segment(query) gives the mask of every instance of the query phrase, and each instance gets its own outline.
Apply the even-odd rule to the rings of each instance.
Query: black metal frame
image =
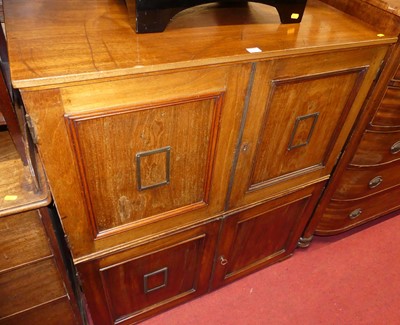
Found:
[[[137,33],[151,33],[164,31],[170,20],[179,12],[183,10],[194,6],[199,5],[217,2],[222,6],[242,6],[247,5],[248,0],[224,0],[220,1],[204,0],[126,0],[131,20],[135,25],[134,27]],[[275,7],[279,13],[280,19],[282,24],[297,23],[301,22],[304,11],[306,6],[307,0],[252,0],[255,2],[261,3]]]

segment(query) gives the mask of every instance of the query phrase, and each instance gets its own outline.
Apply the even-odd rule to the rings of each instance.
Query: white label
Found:
[[[246,50],[250,53],[261,53],[262,51],[260,48],[256,47],[252,48],[246,48]]]

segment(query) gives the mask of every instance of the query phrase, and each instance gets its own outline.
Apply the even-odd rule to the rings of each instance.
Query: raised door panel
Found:
[[[334,72],[321,75],[299,77],[285,80],[273,80],[269,100],[266,107],[266,112],[264,116],[263,129],[258,136],[258,142],[250,180],[250,190],[296,176],[295,174],[304,173],[324,167],[330,154],[333,143],[336,139],[341,126],[348,113],[349,107],[348,103],[353,99],[348,97],[356,92],[360,84],[360,78],[363,74],[361,70],[338,73]]]
[[[206,207],[209,203],[209,191],[215,157],[215,149],[221,110],[222,93],[218,95],[159,106],[141,107],[87,116],[68,116],[76,154],[81,170],[81,176],[84,183],[87,202],[96,235],[103,234],[127,224],[139,224],[164,218]]]
[[[319,55],[314,57],[302,57],[277,61],[271,65],[265,62],[259,63],[254,71],[252,89],[244,129],[238,154],[230,202],[230,207],[237,207],[270,197],[286,191],[290,188],[296,188],[321,181],[328,178],[365,97],[377,67],[374,51],[364,51],[364,53],[351,52]],[[309,62],[321,62],[320,66]]]
[[[97,324],[129,324],[147,317],[152,314],[186,301],[207,291],[210,278],[219,226],[219,222],[214,222],[207,225],[202,226],[130,249],[114,255],[78,265],[78,269],[83,285],[83,290],[86,296],[93,320]]]
[[[271,201],[227,217],[224,221],[222,227],[213,281],[213,287],[219,287],[261,268],[276,262],[291,255],[296,247],[297,243],[306,224],[311,215],[313,208],[321,190],[322,183],[291,194],[282,198]]]

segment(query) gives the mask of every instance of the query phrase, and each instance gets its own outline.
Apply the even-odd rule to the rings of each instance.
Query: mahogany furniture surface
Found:
[[[290,256],[307,224],[380,68],[382,62],[398,38],[394,35],[386,35],[318,1],[309,1],[300,24],[281,24],[274,8],[256,3],[240,8],[220,8],[213,5],[196,7],[177,14],[163,33],[135,34],[129,23],[128,11],[123,1],[110,0],[65,1],[44,0],[40,2],[14,0],[5,2],[6,24],[13,85],[21,92],[62,224],[66,234],[93,324],[131,324]]]
[[[387,214],[400,208],[400,175],[399,170],[400,164],[400,45],[398,42],[390,52],[372,93],[369,97],[358,123],[317,208],[312,220],[303,237],[310,239],[314,230],[317,235],[327,235],[339,233]],[[326,2],[381,29],[383,33],[400,33],[400,0],[359,0],[355,1],[335,0],[323,0]]]

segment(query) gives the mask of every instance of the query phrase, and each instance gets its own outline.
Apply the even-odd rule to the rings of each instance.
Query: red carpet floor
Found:
[[[242,279],[223,288],[143,322],[144,325],[186,325],[190,324],[203,325],[219,324],[224,325],[249,324],[284,325],[288,324],[315,325],[319,324],[330,325],[368,325],[400,325],[400,215],[387,217],[368,226],[335,237],[316,237],[309,248],[297,250],[293,257]]]

